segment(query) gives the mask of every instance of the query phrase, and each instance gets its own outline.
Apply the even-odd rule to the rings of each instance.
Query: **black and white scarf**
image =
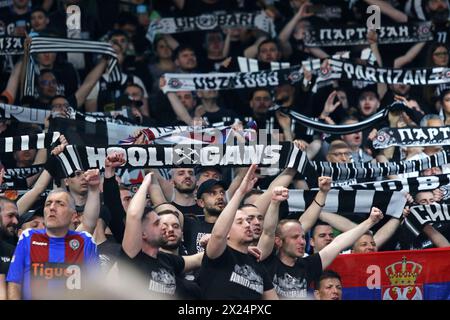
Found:
[[[374,83],[397,84],[420,85],[430,85],[441,84],[450,82],[450,68],[440,67],[431,68],[409,69],[377,68],[334,59],[329,59],[331,70],[326,70],[321,69],[321,81],[325,81],[330,79],[349,80],[356,80]]]
[[[387,180],[361,183],[351,185],[335,187],[334,189],[345,190],[365,190],[388,191],[401,191],[410,193],[414,194],[423,191],[433,190],[441,187],[450,185],[450,174],[443,174],[439,175],[418,177],[413,177],[398,179]]]
[[[55,141],[59,138],[60,134],[59,132],[55,132],[51,133],[42,133],[30,135],[15,136],[11,137],[0,138],[0,153],[6,153],[18,151],[23,151],[33,149],[41,149],[50,147]]]
[[[300,65],[295,67],[277,70],[264,70],[256,72],[246,72],[214,73],[167,73],[163,75],[167,83],[162,88],[163,93],[182,91],[215,90],[249,89],[263,87],[274,87],[285,83],[294,84],[300,82],[303,78],[303,72]]]
[[[337,190],[329,190],[325,203],[324,211],[341,214],[370,214],[372,207],[377,207],[386,215],[398,218],[402,215],[402,211],[406,202],[406,196],[401,192],[366,190],[349,191]],[[318,191],[290,190],[288,199],[289,211],[305,211],[312,202]]]
[[[0,36],[0,56],[3,55],[19,55],[23,54],[24,46],[24,42],[25,38],[21,37],[5,36]]]
[[[429,205],[419,205],[410,207],[410,212],[404,223],[409,231],[416,236],[420,234],[423,228],[427,224],[432,224],[436,222],[450,223],[449,205],[445,204],[431,204]]]
[[[176,17],[164,18],[157,20],[151,22],[148,28],[146,38],[153,42],[157,34],[171,34],[196,31],[201,31],[214,30],[224,28],[234,28],[238,27],[251,28],[256,28],[270,34],[271,37],[275,37],[276,34],[273,20],[262,11],[258,13],[240,12],[220,14],[203,14],[199,16],[191,17],[187,16],[181,17]]]
[[[373,142],[373,147],[377,149],[383,149],[392,146],[417,147],[420,146],[429,146],[446,145],[450,144],[450,127],[445,126],[443,127],[431,127],[409,128],[384,128],[378,131],[376,139]]]
[[[45,124],[45,119],[50,115],[55,118],[60,116],[57,114],[51,112],[53,111],[46,109],[32,108],[0,103],[0,119],[8,119],[26,123]],[[91,122],[102,121],[120,124],[132,125],[132,123],[128,120],[133,118],[130,108],[125,108],[121,110],[109,112],[90,112],[84,113],[77,111],[71,107],[68,108],[68,118],[71,119]]]
[[[316,28],[309,28],[306,34],[304,41],[305,46],[309,47],[342,46],[368,45],[367,36],[368,30],[366,26],[356,26],[346,27]],[[384,25],[377,31],[378,35],[378,44],[410,43],[413,42],[413,43],[433,40],[433,34],[431,28],[431,22],[424,21],[410,24],[392,25]]]
[[[109,56],[110,58],[107,69],[109,76],[109,82],[120,82],[122,76],[117,61],[117,56],[111,44],[102,42],[72,39],[58,38],[44,37],[38,36],[40,37],[33,37],[30,47],[30,58],[26,72],[26,86],[24,86],[24,95],[29,96],[34,96],[34,75],[39,73],[39,69],[33,58],[33,54],[48,52],[85,53],[95,53]]]
[[[63,152],[59,154],[58,158],[65,176],[69,176],[77,170],[86,170],[90,168],[96,168],[103,169],[106,155],[116,151],[125,154],[126,163],[123,167],[132,168],[162,168],[181,167],[210,166],[219,165],[225,167],[233,167],[246,166],[255,163],[263,167],[270,166],[278,168],[295,168],[300,172],[304,171],[307,161],[306,155],[291,143],[283,143],[278,145],[236,145],[232,146],[222,145],[210,145],[206,146],[196,145],[177,145],[173,146],[161,145],[128,145],[110,146],[106,148],[84,147],[72,145],[67,146]]]
[[[332,125],[321,122],[313,118],[310,118],[295,111],[289,108],[280,108],[276,106],[272,110],[280,109],[284,113],[289,115],[302,125],[313,130],[330,134],[342,135],[361,131],[368,128],[372,127],[379,122],[383,120],[387,117],[390,110],[391,110],[391,105],[378,112],[366,119],[357,123],[352,124],[338,125]]]
[[[416,160],[409,160],[396,162],[374,163],[369,162],[365,163],[342,163],[320,162],[310,162],[319,176],[330,176],[334,180],[363,179],[372,179],[387,176],[420,171],[434,167],[438,167],[443,165],[449,163],[449,154],[445,151],[440,151],[440,152],[431,156]]]
[[[5,168],[4,180],[8,181],[15,178],[16,179],[24,179],[34,175],[40,173],[44,166],[40,165],[32,165],[34,166],[15,168]]]
[[[256,59],[241,57],[237,57],[237,63],[240,72],[256,72],[262,70],[273,70],[286,69],[291,67],[291,64],[288,62],[263,62]],[[315,60],[319,60],[319,68],[320,66],[320,61],[321,60],[317,59]]]

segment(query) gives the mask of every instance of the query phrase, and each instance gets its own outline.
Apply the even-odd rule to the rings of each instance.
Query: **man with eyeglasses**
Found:
[[[52,100],[58,93],[58,81],[53,71],[49,69],[41,69],[37,81],[38,98],[28,97],[29,103],[34,107],[45,109],[50,109]],[[109,60],[102,58],[99,62],[89,73],[81,85],[74,94],[64,96],[70,106],[77,109],[83,105],[87,96],[107,66]]]
[[[326,161],[333,163],[352,163],[352,151],[346,142],[339,140],[334,140],[330,145],[326,157]],[[332,186],[350,185],[357,183],[356,179],[350,179],[348,180],[337,180],[332,182]]]

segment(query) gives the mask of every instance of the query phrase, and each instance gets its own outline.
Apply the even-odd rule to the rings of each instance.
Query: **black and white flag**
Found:
[[[96,168],[103,169],[106,156],[114,152],[118,152],[124,154],[126,161],[124,167],[131,168],[161,168],[182,167],[211,166],[218,165],[226,167],[248,166],[255,163],[262,167],[295,168],[300,172],[304,171],[307,161],[306,154],[297,148],[291,143],[281,143],[283,144],[271,145],[256,144],[250,145],[210,145],[206,146],[196,145],[177,145],[173,146],[161,145],[128,145],[110,146],[106,148],[84,147],[72,145],[67,146],[63,152],[58,155],[58,159],[63,169],[65,176],[69,176],[77,170],[86,170],[90,168]]]
[[[408,229],[416,236],[420,234],[423,228],[427,224],[432,224],[436,222],[443,223],[450,223],[449,205],[445,204],[431,204],[429,205],[422,205],[414,206],[410,207],[410,212],[408,216],[405,220],[405,224]]]
[[[35,74],[39,74],[39,69],[35,63],[33,55],[37,53],[54,52],[79,53],[96,53],[109,56],[110,58],[107,69],[109,82],[120,82],[122,76],[117,61],[117,56],[111,44],[102,42],[72,39],[44,37],[39,36],[37,37],[33,37],[30,46],[30,59],[27,66],[24,90],[24,96],[34,96],[34,82]]]
[[[348,214],[370,214],[372,207],[377,207],[385,214],[396,218],[400,218],[402,214],[406,201],[404,193],[400,192],[365,190],[350,191],[336,190],[330,190],[327,195],[325,206],[322,210],[343,215]],[[294,190],[290,190],[288,199],[289,211],[305,211],[312,202],[318,191]]]
[[[25,38],[23,37],[4,36],[0,36],[0,56],[3,55],[19,55],[23,54],[24,46],[24,42]]]
[[[316,161],[311,163],[319,176],[330,176],[334,180],[365,179],[372,179],[385,176],[402,174],[404,173],[417,172],[434,167],[438,167],[443,165],[449,163],[449,154],[445,151],[441,151],[431,156],[416,160],[409,160],[396,162],[374,163],[369,162],[365,163],[342,163],[320,162]]]
[[[199,16],[189,17],[191,16],[163,18],[151,22],[148,28],[146,38],[153,42],[157,34],[171,34],[196,31],[214,30],[224,28],[255,28],[270,34],[271,38],[276,36],[275,27],[272,19],[263,11],[258,13],[240,12],[221,14],[203,14]]]
[[[331,72],[326,70],[327,74],[321,76],[322,81],[331,79],[350,80],[356,80],[374,83],[396,84],[419,85],[436,85],[450,82],[450,68],[442,67],[410,69],[376,68],[334,59],[328,59],[331,68]]]
[[[42,133],[30,135],[15,136],[11,137],[0,138],[0,153],[5,153],[17,151],[21,151],[33,149],[41,149],[50,147],[55,141],[59,138],[60,134],[59,132],[55,132],[51,133]]]
[[[341,46],[368,45],[367,36],[368,30],[366,26],[336,27],[337,26],[328,28],[327,27],[319,28],[310,28],[306,33],[304,41],[305,46],[310,47]],[[410,43],[414,43],[433,40],[433,34],[431,28],[431,22],[424,21],[410,24],[392,25],[382,25],[378,32],[378,44]]]
[[[408,128],[383,128],[377,132],[376,138],[373,142],[373,147],[377,149],[383,149],[392,146],[397,146],[412,147],[425,146],[450,145],[450,127],[446,126],[444,127],[430,127]]]
[[[295,67],[277,70],[264,70],[256,72],[246,72],[214,73],[167,73],[163,75],[167,83],[162,88],[163,93],[182,91],[211,90],[220,90],[249,89],[263,87],[273,87],[288,83],[295,84],[303,80],[303,72],[300,65]]]

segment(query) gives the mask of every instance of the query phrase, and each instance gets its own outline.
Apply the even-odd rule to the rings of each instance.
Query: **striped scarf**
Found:
[[[24,90],[24,96],[33,96],[34,94],[35,79],[34,75],[39,73],[39,69],[37,63],[34,61],[33,54],[48,52],[61,52],[72,53],[76,52],[81,53],[95,53],[105,55],[111,57],[108,64],[107,71],[109,74],[109,82],[121,82],[121,73],[118,66],[117,56],[111,44],[102,42],[82,40],[58,38],[44,37],[39,36],[37,37],[33,37],[30,47],[30,59],[27,67]]]

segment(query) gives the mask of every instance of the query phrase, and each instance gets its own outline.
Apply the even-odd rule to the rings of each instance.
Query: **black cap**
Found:
[[[44,217],[42,216],[44,216],[42,207],[39,208],[35,210],[30,210],[20,216],[18,220],[18,228],[21,228],[23,224],[24,224],[33,220],[33,217],[38,216]]]
[[[199,187],[197,191],[197,199],[200,199],[203,193],[208,192],[215,186],[217,185],[221,186],[226,190],[228,187],[224,181],[214,179],[210,179],[205,181],[199,186]]]
[[[222,170],[220,166],[219,165],[211,166],[203,166],[199,165],[194,168],[195,174],[196,175],[198,175],[205,171],[210,170],[214,170],[218,172],[222,175]]]

